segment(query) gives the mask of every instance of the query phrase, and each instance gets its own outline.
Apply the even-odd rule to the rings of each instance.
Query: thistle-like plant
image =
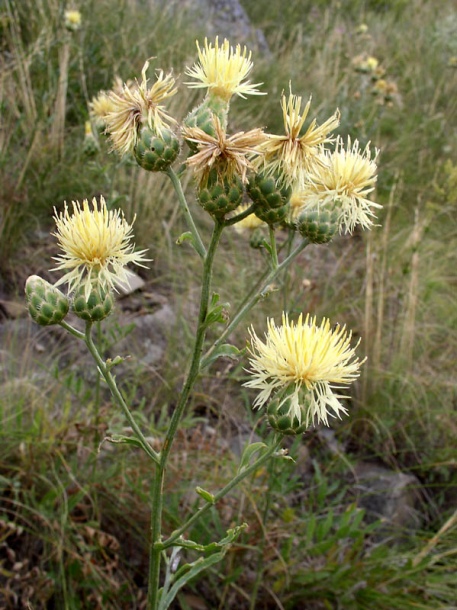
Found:
[[[148,610],[165,610],[188,581],[220,560],[246,525],[230,528],[222,539],[205,546],[186,537],[194,524],[218,504],[219,500],[268,460],[285,458],[287,452],[280,446],[285,435],[304,433],[311,425],[329,424],[329,416],[348,415],[347,394],[341,394],[358,376],[363,360],[358,359],[349,331],[324,319],[319,325],[310,313],[294,322],[286,311],[279,326],[270,318],[264,342],[251,327],[247,387],[260,393],[253,400],[253,407],[263,407],[271,432],[266,440],[245,447],[238,470],[224,487],[213,492],[196,487],[202,504],[172,532],[163,532],[163,493],[168,461],[198,375],[220,357],[243,358],[243,352],[226,340],[278,277],[310,243],[328,243],[342,228],[350,232],[358,225],[369,230],[378,204],[367,199],[376,179],[376,165],[367,148],[361,153],[356,142],[345,149],[339,139],[333,152],[326,148],[334,142],[331,133],[338,125],[338,111],[319,127],[315,120],[304,130],[310,102],[301,111],[301,98],[291,94],[281,99],[285,130],[284,136],[265,135],[259,127],[227,136],[229,102],[232,95],[258,94],[257,86],[245,80],[252,68],[251,53],[216,39],[214,46],[206,41],[203,49],[198,46],[199,62],[186,73],[208,91],[201,105],[187,116],[179,132],[176,121],[161,104],[176,91],[174,77],[159,70],[154,85],[148,86],[146,61],[141,80],[99,94],[91,104],[92,115],[102,123],[115,151],[130,156],[146,171],[163,171],[172,182],[189,230],[178,239],[179,244],[189,244],[202,261],[202,274],[198,317],[184,382],[159,450],[150,444],[111,372],[124,358],[104,359],[92,337],[94,323],[103,321],[113,308],[116,286],[127,281],[126,264],[146,265],[146,250],[134,251],[132,227],[120,211],[109,210],[104,199],[74,203],[55,215],[56,237],[62,250],[54,270],[65,272],[54,286],[35,276],[28,278],[26,293],[30,314],[39,325],[58,324],[85,343],[109,389],[131,426],[132,435],[116,439],[141,448],[152,461],[150,550]],[[228,320],[227,305],[220,303],[218,294],[212,291],[212,271],[222,232],[233,227],[250,236],[250,244],[266,253],[267,269]],[[197,202],[212,216],[213,230],[209,242],[205,244],[193,218],[193,206],[186,201],[179,177],[172,168],[180,149],[180,135],[190,147],[184,168],[193,172]],[[203,553],[199,559],[175,570],[172,558],[180,547]],[[290,248],[286,255],[277,249],[276,232],[287,232]],[[70,311],[85,322],[84,332],[75,329],[68,320]],[[207,329],[223,323],[223,329],[208,344]],[[67,283],[68,295],[55,288]]]

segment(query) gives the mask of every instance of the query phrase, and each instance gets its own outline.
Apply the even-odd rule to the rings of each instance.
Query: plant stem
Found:
[[[160,456],[149,444],[135,420],[122,395],[118,388],[115,380],[99,353],[97,348],[94,344],[91,331],[93,325],[89,320],[86,324],[85,342],[98,367],[99,371],[103,376],[113,396],[121,408],[129,423],[136,435],[142,447],[149,457],[157,464],[160,462]]]
[[[279,434],[268,448],[268,450],[249,466],[240,472],[224,487],[215,495],[213,503],[208,502],[203,506],[178,529],[173,532],[167,540],[157,545],[160,549],[165,549],[173,545],[175,541],[206,513],[221,499],[243,480],[258,469],[264,463],[268,460],[279,447],[283,437]]]
[[[199,233],[189,209],[182,187],[181,183],[177,175],[170,166],[164,173],[168,175],[172,182],[178,197],[179,204],[184,215],[187,224],[194,239],[194,246],[197,252],[202,259],[205,259],[206,255],[206,249],[202,241]]]
[[[264,568],[264,553],[266,541],[266,524],[271,507],[272,501],[272,495],[270,483],[266,495],[265,504],[260,524],[262,531],[262,537],[257,546],[258,557],[257,560],[256,577],[250,595],[250,605],[249,610],[255,610],[257,602],[258,592],[263,578]],[[273,478],[277,462],[270,462],[268,465],[268,473],[270,481]]]
[[[273,227],[269,225],[270,249],[271,247],[271,259],[273,271],[274,270],[278,268],[278,257],[276,243],[274,228]]]
[[[205,255],[204,262],[197,330],[189,370],[179,400],[173,413],[160,455],[160,461],[156,468],[156,474],[152,488],[151,507],[151,529],[148,598],[148,610],[156,610],[159,599],[159,586],[161,555],[163,549],[160,548],[164,475],[169,454],[181,419],[192,389],[200,371],[200,359],[207,326],[206,321],[209,303],[212,272],[214,257],[224,225],[216,219],[209,248]]]
[[[224,342],[227,336],[237,327],[239,323],[250,310],[262,297],[262,293],[279,274],[283,269],[287,268],[290,264],[308,244],[308,240],[304,239],[277,267],[271,270],[268,274],[263,276],[260,286],[257,284],[256,290],[252,290],[249,294],[248,298],[244,299],[231,321],[219,337],[207,351],[201,361],[201,370],[211,361],[210,358],[215,349]]]

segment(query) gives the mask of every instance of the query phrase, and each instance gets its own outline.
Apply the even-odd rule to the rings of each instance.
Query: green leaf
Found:
[[[192,563],[183,565],[174,576],[175,582],[167,591],[163,591],[159,601],[158,610],[167,610],[178,593],[181,588],[200,573],[215,564],[222,560],[224,556],[231,544],[235,539],[247,526],[247,524],[243,524],[227,531],[227,536],[219,542],[202,547],[206,550],[221,549],[207,557],[201,557]],[[186,542],[186,548],[195,548],[199,550],[197,547],[202,546],[190,541],[185,541],[182,539],[179,543]]]
[[[201,497],[208,503],[211,504],[215,504],[215,499],[214,494],[211,493],[207,491],[200,487],[196,487],[196,493]]]
[[[210,354],[208,358],[201,360],[201,369],[206,367],[213,363],[217,359],[221,357],[226,357],[231,359],[236,360],[242,355],[244,350],[240,350],[235,346],[227,343],[220,345]]]
[[[228,319],[228,310],[230,307],[230,303],[219,303],[219,294],[213,292],[205,320],[205,326],[207,327],[214,323],[226,323]]]
[[[178,579],[165,595],[161,596],[158,607],[158,610],[167,610],[178,593],[180,589],[201,572],[222,560],[225,554],[225,550],[205,558],[201,557],[191,564],[186,564],[186,566],[190,566],[190,569]]]
[[[253,456],[264,448],[268,448],[266,444],[262,442],[256,442],[246,446],[242,454],[238,470],[238,474],[240,473],[248,467]]]
[[[188,231],[181,234],[176,241],[176,245],[181,245],[185,242],[189,242],[190,244],[197,253],[199,253],[198,247],[194,236],[190,231]]]
[[[115,435],[105,437],[101,442],[109,442],[113,444],[127,444],[142,448],[141,442],[137,439],[133,437],[128,437],[123,435],[113,434]]]

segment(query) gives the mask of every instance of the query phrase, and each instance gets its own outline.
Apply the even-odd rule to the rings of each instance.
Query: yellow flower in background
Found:
[[[113,91],[107,93],[109,101],[101,100],[103,104],[111,103],[111,109],[103,114],[105,128],[112,141],[112,149],[123,155],[132,151],[138,139],[138,131],[142,124],[146,125],[160,136],[163,129],[168,128],[170,123],[176,123],[175,119],[168,115],[161,102],[173,96],[177,91],[174,78],[171,73],[165,75],[162,70],[157,70],[157,79],[149,89],[146,74],[149,64],[149,60],[144,65],[142,72],[142,81],[133,85],[125,84],[120,93]]]
[[[98,127],[103,128],[105,127],[105,120],[107,115],[115,109],[114,102],[110,98],[107,92],[102,91],[95,97],[94,97],[90,103],[89,108],[91,117],[93,117],[94,122]]]
[[[101,195],[99,207],[95,197],[92,201],[92,210],[87,199],[82,202],[72,202],[74,214],[70,214],[67,204],[60,215],[55,209],[55,219],[57,230],[53,235],[57,237],[62,254],[53,258],[60,264],[52,270],[63,270],[68,272],[56,282],[55,286],[68,283],[70,292],[83,285],[87,300],[94,286],[98,285],[106,291],[114,289],[121,284],[128,284],[128,276],[125,267],[129,262],[144,267],[142,263],[148,261],[144,256],[145,250],[134,252],[134,244],[130,243],[132,236],[132,225],[128,224],[120,210],[108,210],[104,199]]]
[[[326,143],[332,142],[331,132],[339,125],[339,112],[337,111],[321,125],[317,125],[316,119],[313,120],[303,135],[300,135],[310,109],[311,100],[310,98],[301,112],[302,98],[291,93],[287,97],[283,94],[281,100],[285,131],[285,135],[277,135],[267,134],[267,140],[262,149],[265,153],[263,159],[263,170],[267,174],[275,174],[280,176],[285,183],[292,185],[300,180],[304,174],[310,170],[319,158],[320,147]]]
[[[377,178],[377,166],[376,161],[379,151],[375,149],[375,156],[372,160],[369,144],[361,152],[357,139],[352,143],[349,137],[346,149],[341,138],[337,140],[335,152],[322,152],[320,161],[308,175],[308,180],[304,186],[301,194],[304,209],[329,205],[339,210],[339,224],[340,232],[352,233],[355,227],[360,224],[363,229],[370,229],[373,225],[373,221],[376,217],[375,211],[383,206],[370,200],[366,197],[374,190]]]
[[[289,321],[288,314],[283,314],[281,327],[276,325],[273,319],[268,319],[268,329],[263,342],[251,328],[250,362],[252,379],[245,383],[247,387],[261,390],[254,402],[254,407],[260,408],[277,395],[285,396],[283,403],[290,401],[290,414],[296,417],[301,422],[302,407],[306,409],[306,425],[323,422],[327,426],[329,415],[339,417],[343,414],[347,414],[347,409],[343,407],[339,399],[345,397],[333,392],[349,384],[359,376],[359,370],[362,363],[355,355],[355,348],[350,347],[351,335],[344,326],[331,327],[329,320],[324,318],[319,326],[315,319],[307,315],[304,320],[301,314],[296,323]]]
[[[216,135],[214,137],[197,127],[183,127],[182,132],[185,139],[195,143],[199,151],[187,159],[186,163],[193,169],[199,183],[204,185],[213,167],[224,178],[230,179],[235,175],[239,176],[243,182],[246,182],[246,176],[248,169],[254,169],[249,158],[260,154],[259,146],[266,139],[262,130],[258,128],[245,132],[240,132],[228,137],[218,117],[213,114],[213,121]]]
[[[226,38],[219,47],[217,36],[213,47],[206,38],[203,50],[197,41],[197,45],[199,61],[191,68],[187,68],[185,74],[201,82],[195,82],[185,83],[191,88],[207,88],[209,94],[220,98],[228,102],[234,94],[244,97],[248,95],[261,95],[265,94],[256,89],[261,83],[252,84],[245,80],[253,66],[251,59],[251,52],[247,53],[246,46],[242,50],[239,44],[234,49]]]
[[[64,20],[65,26],[68,30],[73,31],[77,31],[81,26],[81,20],[82,22],[81,13],[77,10],[66,10],[64,14]]]
[[[236,231],[240,233],[244,231],[253,231],[260,227],[267,227],[266,223],[259,219],[253,212],[233,225]],[[250,206],[246,204],[243,204],[236,209],[234,214],[237,215],[242,213],[247,210]]]

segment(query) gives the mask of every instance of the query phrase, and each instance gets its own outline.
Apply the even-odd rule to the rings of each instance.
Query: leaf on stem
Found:
[[[205,326],[207,327],[214,323],[226,323],[228,320],[228,310],[231,304],[227,303],[219,303],[219,294],[213,293],[208,309],[208,312],[205,319]]]
[[[107,436],[103,438],[99,446],[99,450],[104,442],[109,442],[113,444],[125,444],[132,445],[138,447],[143,448],[142,443],[137,439],[133,437],[129,437],[122,435],[116,435],[111,436]]]
[[[176,245],[181,245],[185,242],[189,242],[190,244],[197,253],[199,253],[199,250],[194,236],[191,231],[186,231],[180,235],[176,241]]]
[[[245,469],[249,467],[252,457],[257,453],[269,447],[263,442],[256,442],[246,446],[242,454],[238,470],[238,474],[245,470]]]
[[[244,350],[239,350],[236,346],[229,344],[221,344],[215,348],[213,352],[206,358],[202,359],[200,368],[202,369],[211,364],[217,359],[221,357],[226,357],[234,360],[238,360],[241,355],[243,354]]]
[[[196,487],[196,493],[205,500],[205,502],[209,503],[210,504],[215,504],[215,495],[207,491],[200,487]]]

